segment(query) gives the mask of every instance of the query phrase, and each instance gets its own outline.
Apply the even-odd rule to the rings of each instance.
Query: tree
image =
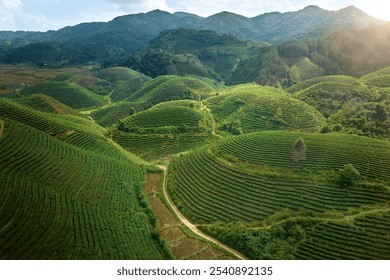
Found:
[[[136,109],[134,107],[130,107],[132,108],[129,108],[129,114],[130,116],[135,114],[136,113]]]
[[[304,138],[299,137],[296,141],[294,145],[293,154],[292,158],[295,163],[297,163],[302,160],[305,160],[306,158],[306,145],[303,139]]]
[[[339,183],[344,186],[348,186],[355,185],[360,178],[360,174],[358,170],[351,164],[350,163],[345,165],[344,165],[342,169],[339,169]]]

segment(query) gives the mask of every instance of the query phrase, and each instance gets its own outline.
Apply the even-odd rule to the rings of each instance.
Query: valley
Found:
[[[228,12],[205,18],[154,11],[149,13],[120,17],[109,23],[93,23],[45,33],[0,33],[0,62],[7,63],[0,66],[0,260],[161,260],[165,259],[196,260],[270,259],[275,260],[386,260],[390,259],[390,91],[389,24],[370,17],[353,7],[330,13],[313,5],[297,12],[268,14],[275,21],[274,33],[261,33],[255,26],[273,26],[262,16],[249,19]],[[323,30],[312,22],[318,14],[327,15]],[[145,34],[137,35],[131,27],[143,23]],[[285,26],[295,18],[295,30]],[[112,40],[113,25],[117,25],[117,36]],[[79,34],[89,34],[81,42]],[[333,28],[333,21],[343,28]],[[236,27],[225,22],[234,20]],[[152,25],[162,20],[160,26]]]

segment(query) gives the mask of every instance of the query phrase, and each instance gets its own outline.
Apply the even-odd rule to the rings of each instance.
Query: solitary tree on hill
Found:
[[[343,186],[350,186],[355,185],[360,178],[360,174],[358,170],[352,164],[348,163],[350,164],[345,164],[342,169],[339,169],[339,183]]]
[[[303,139],[304,138],[299,137],[296,141],[294,145],[292,160],[296,163],[297,163],[302,160],[306,159],[306,145]]]

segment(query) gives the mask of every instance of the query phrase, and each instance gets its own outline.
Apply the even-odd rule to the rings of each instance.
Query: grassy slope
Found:
[[[289,232],[284,228],[286,237],[270,237],[272,230],[280,229],[275,221],[281,221],[279,226],[283,227],[283,220],[298,216],[303,222],[294,222],[293,227],[297,226],[309,236],[315,234],[317,242],[327,243],[330,250],[312,251],[308,258],[334,258],[334,254],[337,250],[339,258],[349,258],[353,255],[357,258],[389,258],[388,239],[382,238],[376,246],[382,249],[374,252],[370,252],[370,247],[375,245],[374,239],[363,238],[368,245],[357,249],[359,253],[352,254],[349,245],[359,233],[360,227],[344,227],[348,221],[356,221],[353,215],[371,210],[389,212],[390,191],[388,187],[390,180],[389,146],[387,142],[355,136],[339,134],[324,135],[282,131],[278,132],[271,131],[240,136],[227,139],[174,160],[170,167],[169,189],[176,203],[186,215],[198,223],[223,222],[211,227],[206,225],[203,229],[230,245],[253,258],[266,258],[260,253],[251,253],[254,243],[245,249],[236,241],[243,232],[234,232],[235,224],[229,225],[229,222],[243,223],[248,229],[247,234],[257,236],[262,232],[270,238],[270,244],[276,240],[285,242]],[[361,174],[361,178],[357,186],[344,187],[337,183],[338,170],[348,163],[352,163]],[[316,230],[321,231],[321,226],[327,227],[330,222],[338,222],[343,224],[334,230],[339,233],[333,238],[342,240],[339,245],[331,244],[325,237],[321,240],[321,234],[316,234]],[[298,137],[303,137],[307,147],[306,155],[296,163],[293,159],[293,146]],[[313,242],[302,237],[285,247],[292,251],[289,257],[304,258],[304,249],[296,250],[299,244],[308,244],[313,247]],[[375,218],[366,220],[368,234],[375,226]],[[269,258],[288,258],[284,251],[282,255],[270,254]],[[386,233],[388,226],[378,229]],[[270,228],[264,225],[275,225]],[[255,224],[257,229],[251,229]],[[265,245],[260,242],[260,247]]]
[[[92,126],[89,131],[83,132],[83,125],[72,126],[72,133],[68,133],[65,120],[59,116],[40,114],[23,107],[22,112],[27,112],[26,119],[19,116],[16,105],[9,110],[3,103],[0,117],[5,123],[0,139],[0,165],[1,189],[0,203],[2,214],[0,229],[0,259],[161,259],[169,257],[157,239],[153,236],[154,226],[152,217],[142,200],[140,194],[144,176],[143,169],[102,137],[97,137],[104,131]],[[56,130],[56,134],[47,134]]]
[[[170,101],[161,103],[145,111],[138,113],[123,120],[129,131],[116,131],[113,136],[114,140],[127,149],[148,160],[154,160],[194,148],[205,144],[211,139],[211,116],[207,111],[199,107],[198,102],[187,100],[182,100],[178,101]],[[182,131],[178,130],[184,125],[186,126]]]
[[[206,101],[215,117],[218,126],[234,121],[240,121],[243,133],[256,131],[284,129],[289,130],[295,130],[318,131],[321,126],[324,122],[324,117],[316,109],[305,103],[295,99],[282,91],[271,87],[265,87],[249,84],[237,86],[230,88],[216,96]]]
[[[105,127],[113,125],[121,119],[123,119],[129,116],[131,108],[134,108],[136,112],[141,112],[144,108],[142,103],[130,102],[117,102],[103,108],[95,110],[91,113],[91,117],[100,125]]]
[[[194,98],[204,98],[209,97],[211,93],[216,89],[209,84],[200,79],[190,77],[168,76],[161,76],[147,83],[139,90],[128,98],[125,100],[130,101],[147,102],[153,105],[166,101],[182,99],[188,99],[185,94],[189,91]]]
[[[28,96],[34,94],[44,94],[56,99],[62,103],[74,109],[78,109],[97,106],[103,104],[104,100],[104,97],[89,90],[75,83],[68,81],[63,82],[50,82],[39,84],[25,88],[25,89],[20,92],[24,96]]]

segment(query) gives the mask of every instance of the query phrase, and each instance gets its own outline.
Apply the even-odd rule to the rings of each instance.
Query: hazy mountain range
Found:
[[[370,16],[353,6],[336,11],[328,11],[316,6],[309,6],[299,11],[282,13],[276,12],[264,14],[251,18],[227,12],[222,12],[205,18],[192,14],[180,12],[172,14],[158,10],[144,13],[122,16],[108,22],[85,23],[61,29],[57,31],[39,32],[22,31],[18,32],[0,32],[0,61],[8,63],[56,61],[61,64],[74,64],[95,61],[102,62],[122,59],[146,47],[149,42],[165,30],[181,28],[200,30],[213,30],[220,34],[229,33],[242,39],[277,44],[297,39],[316,38],[329,34],[337,29],[363,29],[381,25],[385,23]]]

